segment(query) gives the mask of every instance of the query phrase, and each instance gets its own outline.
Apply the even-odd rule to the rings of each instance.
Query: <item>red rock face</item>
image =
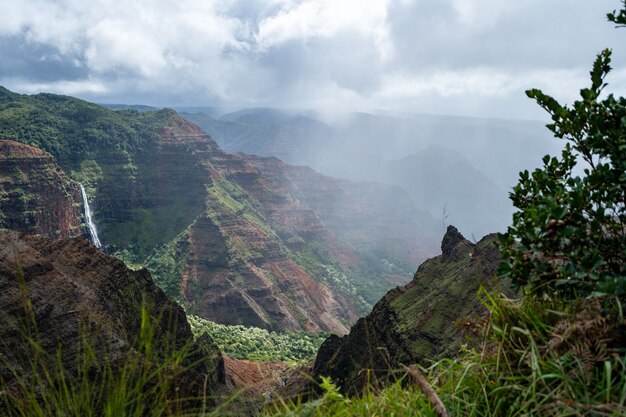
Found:
[[[13,230],[55,238],[61,238],[77,236],[81,233],[81,217],[80,192],[75,183],[69,179],[57,164],[52,156],[41,150],[21,143],[0,139],[0,228]]]
[[[187,233],[189,250],[181,281],[181,293],[194,313],[224,324],[244,324],[268,329],[320,331],[330,331],[344,334],[348,331],[347,323],[357,317],[356,306],[341,297],[336,297],[299,264],[294,262],[272,224],[301,231],[305,226],[309,233],[326,233],[323,226],[311,210],[296,209],[299,203],[290,203],[281,212],[268,201],[275,198],[277,207],[288,200],[287,196],[268,188],[262,175],[241,157],[224,153],[205,135],[198,133],[195,126],[183,121],[181,126],[172,126],[162,131],[164,144],[183,146],[191,151],[205,167],[209,191],[206,195],[206,212],[194,221]],[[259,206],[242,209],[234,199],[239,192],[241,201]],[[291,223],[281,220],[279,216],[291,216]],[[225,195],[233,185],[238,188]]]
[[[240,360],[224,356],[224,371],[226,384],[231,387],[237,389],[245,389],[247,393],[251,394],[257,397],[262,395],[271,393],[276,390],[284,384],[284,380],[290,376],[292,368],[284,363],[280,362],[261,362],[244,360]]]
[[[311,242],[320,247],[326,255],[307,255],[312,263],[331,263],[342,269],[368,269],[358,249],[367,247],[410,264],[416,263],[428,254],[428,250],[420,247],[419,233],[407,200],[407,206],[391,206],[385,194],[396,190],[370,184],[358,185],[325,177],[308,168],[290,166],[277,159],[225,153],[195,126],[179,118],[175,123],[161,130],[160,152],[167,150],[171,160],[177,160],[176,153],[191,154],[205,170],[205,212],[195,220],[185,233],[188,250],[182,274],[180,292],[192,312],[208,319],[225,324],[243,324],[274,330],[329,331],[343,335],[360,314],[356,296],[348,291],[331,290],[316,270],[306,263],[301,254],[310,249]],[[396,274],[393,278],[379,277],[384,284],[401,281]],[[173,166],[168,178],[176,177]],[[187,162],[180,170],[193,163]]]

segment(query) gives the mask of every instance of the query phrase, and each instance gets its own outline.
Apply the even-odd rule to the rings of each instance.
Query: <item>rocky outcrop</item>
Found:
[[[148,320],[153,326],[153,360],[157,361],[190,345],[190,353],[181,365],[189,368],[178,376],[175,384],[181,396],[197,396],[207,383],[207,393],[212,394],[223,381],[223,363],[219,350],[207,336],[195,343],[183,309],[168,298],[154,283],[146,270],[132,271],[119,260],[103,253],[81,238],[54,240],[11,232],[0,232],[0,378],[7,381],[9,388],[15,384],[14,375],[21,375],[25,379],[32,370],[30,362],[34,359],[29,353],[32,348],[25,336],[34,334],[37,345],[54,358],[56,351],[60,352],[64,370],[73,376],[83,371],[78,347],[87,339],[96,358],[103,362],[122,363],[128,355],[142,354],[139,348],[142,325],[142,311],[148,312]]]
[[[495,235],[488,235],[476,244],[469,242],[453,226],[449,226],[442,243],[442,255],[428,260],[420,266],[411,282],[388,292],[376,305],[369,315],[357,321],[348,335],[341,338],[332,335],[320,348],[314,367],[314,375],[330,375],[345,392],[359,392],[369,379],[386,379],[394,369],[398,369],[401,364],[409,364],[451,356],[458,351],[464,341],[461,329],[456,325],[461,318],[478,317],[485,312],[476,293],[481,285],[488,287],[495,285],[494,273],[499,263],[499,255],[495,246]]]
[[[257,396],[269,395],[277,389],[285,384],[286,379],[290,374],[293,368],[285,363],[279,362],[262,362],[236,359],[224,356],[225,381],[228,386],[237,390],[245,389],[247,393]]]
[[[81,232],[81,219],[80,192],[76,185],[62,170],[51,155],[41,150],[25,144],[8,140],[0,140],[0,229],[8,229],[55,238],[77,237]]]
[[[310,375],[310,365],[301,366],[296,368],[281,362],[269,361],[262,362],[236,359],[224,355],[225,382],[230,392],[229,404],[219,410],[225,415],[240,416],[257,416],[273,402],[282,401],[298,400],[300,395],[305,391],[310,379],[305,375]]]

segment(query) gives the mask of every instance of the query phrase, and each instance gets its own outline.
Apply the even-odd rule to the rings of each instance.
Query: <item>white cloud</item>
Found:
[[[48,83],[35,83],[23,80],[24,79],[17,79],[11,80],[11,84],[18,90],[23,93],[30,94],[35,94],[41,92],[47,92],[68,95],[101,94],[106,93],[110,91],[106,85],[99,81],[92,80],[70,81],[60,81]]]
[[[398,98],[417,96],[425,94],[433,94],[445,97],[461,97],[467,95],[474,95],[488,97],[502,97],[531,88],[542,88],[556,95],[572,97],[581,88],[586,85],[587,80],[584,72],[573,70],[555,70],[507,71],[497,68],[475,67],[456,71],[448,70],[440,70],[429,73],[415,74],[398,72],[387,75],[379,94],[386,98]]]
[[[138,0],[122,2],[111,0],[0,0],[0,84],[26,93],[38,88],[103,101],[128,101],[155,104],[230,104],[274,106],[385,107],[407,110],[423,110],[430,103],[442,112],[451,111],[463,104],[489,115],[511,108],[512,117],[527,107],[523,89],[537,85],[564,97],[582,87],[595,51],[614,42],[616,52],[615,68],[625,68],[626,51],[616,39],[624,35],[605,22],[604,13],[618,6],[611,0],[552,0],[520,0],[512,3],[495,0]]]
[[[452,0],[451,4],[455,12],[457,22],[466,28],[472,31],[480,31],[494,27],[503,17],[515,16],[534,0],[519,0],[513,1],[491,0]]]
[[[386,24],[387,8],[390,0],[308,0],[298,3],[288,0],[283,0],[278,13],[263,19],[259,24],[259,28],[256,38],[259,48],[264,49],[279,45],[282,43],[296,39],[304,40],[317,37],[330,38],[342,32],[356,32],[367,36],[378,46],[381,57],[387,58],[390,54],[392,46],[389,41]]]

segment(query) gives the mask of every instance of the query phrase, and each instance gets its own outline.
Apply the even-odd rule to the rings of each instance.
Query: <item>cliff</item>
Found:
[[[34,147],[10,140],[0,140],[0,229],[8,229],[55,238],[61,238],[78,236],[81,232],[81,218],[80,193],[76,185],[62,170],[51,155]]]
[[[332,336],[324,342],[318,353],[314,367],[315,376],[330,375],[344,391],[356,393],[362,389],[370,376],[374,379],[384,379],[390,376],[390,372],[403,364],[407,365],[451,356],[459,350],[464,340],[458,323],[460,319],[479,316],[485,312],[476,293],[481,285],[489,287],[494,285],[493,277],[499,262],[499,255],[495,246],[495,235],[488,235],[475,244],[465,239],[454,226],[449,226],[441,245],[442,254],[423,263],[418,269],[412,281],[405,285],[389,291],[375,306],[370,314],[356,322],[349,334],[343,337]]]
[[[180,365],[186,370],[178,375],[175,384],[183,396],[196,396],[207,382],[208,392],[211,396],[224,381],[223,364],[219,350],[207,336],[195,343],[183,309],[169,299],[154,283],[146,270],[134,271],[129,269],[119,260],[103,253],[81,238],[54,240],[11,232],[0,232],[0,368],[0,377],[11,387],[17,384],[16,374],[23,380],[31,376],[33,356],[31,344],[25,334],[35,338],[37,345],[54,358],[59,355],[64,371],[72,377],[77,377],[84,371],[79,350],[88,339],[94,356],[104,363],[122,363],[130,355],[143,355],[144,351],[139,349],[143,308],[148,313],[147,320],[153,324],[153,360],[162,360],[174,352],[190,347],[190,354]],[[47,370],[55,369],[52,363]],[[95,369],[93,378],[98,377]]]

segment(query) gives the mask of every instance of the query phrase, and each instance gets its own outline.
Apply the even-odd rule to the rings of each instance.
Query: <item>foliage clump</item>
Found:
[[[194,335],[198,336],[207,333],[220,348],[224,354],[237,359],[243,359],[257,361],[279,361],[294,365],[301,365],[313,361],[320,346],[328,335],[324,333],[316,334],[310,334],[302,332],[286,333],[280,333],[259,328],[240,325],[224,325],[209,321],[189,314],[188,319]]]
[[[610,71],[611,51],[605,50],[598,55],[591,72],[591,86],[580,91],[581,99],[570,107],[559,104],[556,100],[537,89],[530,90],[526,93],[549,112],[553,122],[547,126],[557,137],[568,141],[560,157],[543,157],[544,166],[531,174],[527,171],[521,172],[519,184],[514,187],[511,198],[518,211],[514,214],[513,223],[501,238],[501,252],[506,260],[500,268],[500,274],[533,294],[560,295],[568,297],[602,296],[619,298],[623,306],[626,299],[626,98],[609,95],[602,99],[602,93],[606,85],[605,78]]]

